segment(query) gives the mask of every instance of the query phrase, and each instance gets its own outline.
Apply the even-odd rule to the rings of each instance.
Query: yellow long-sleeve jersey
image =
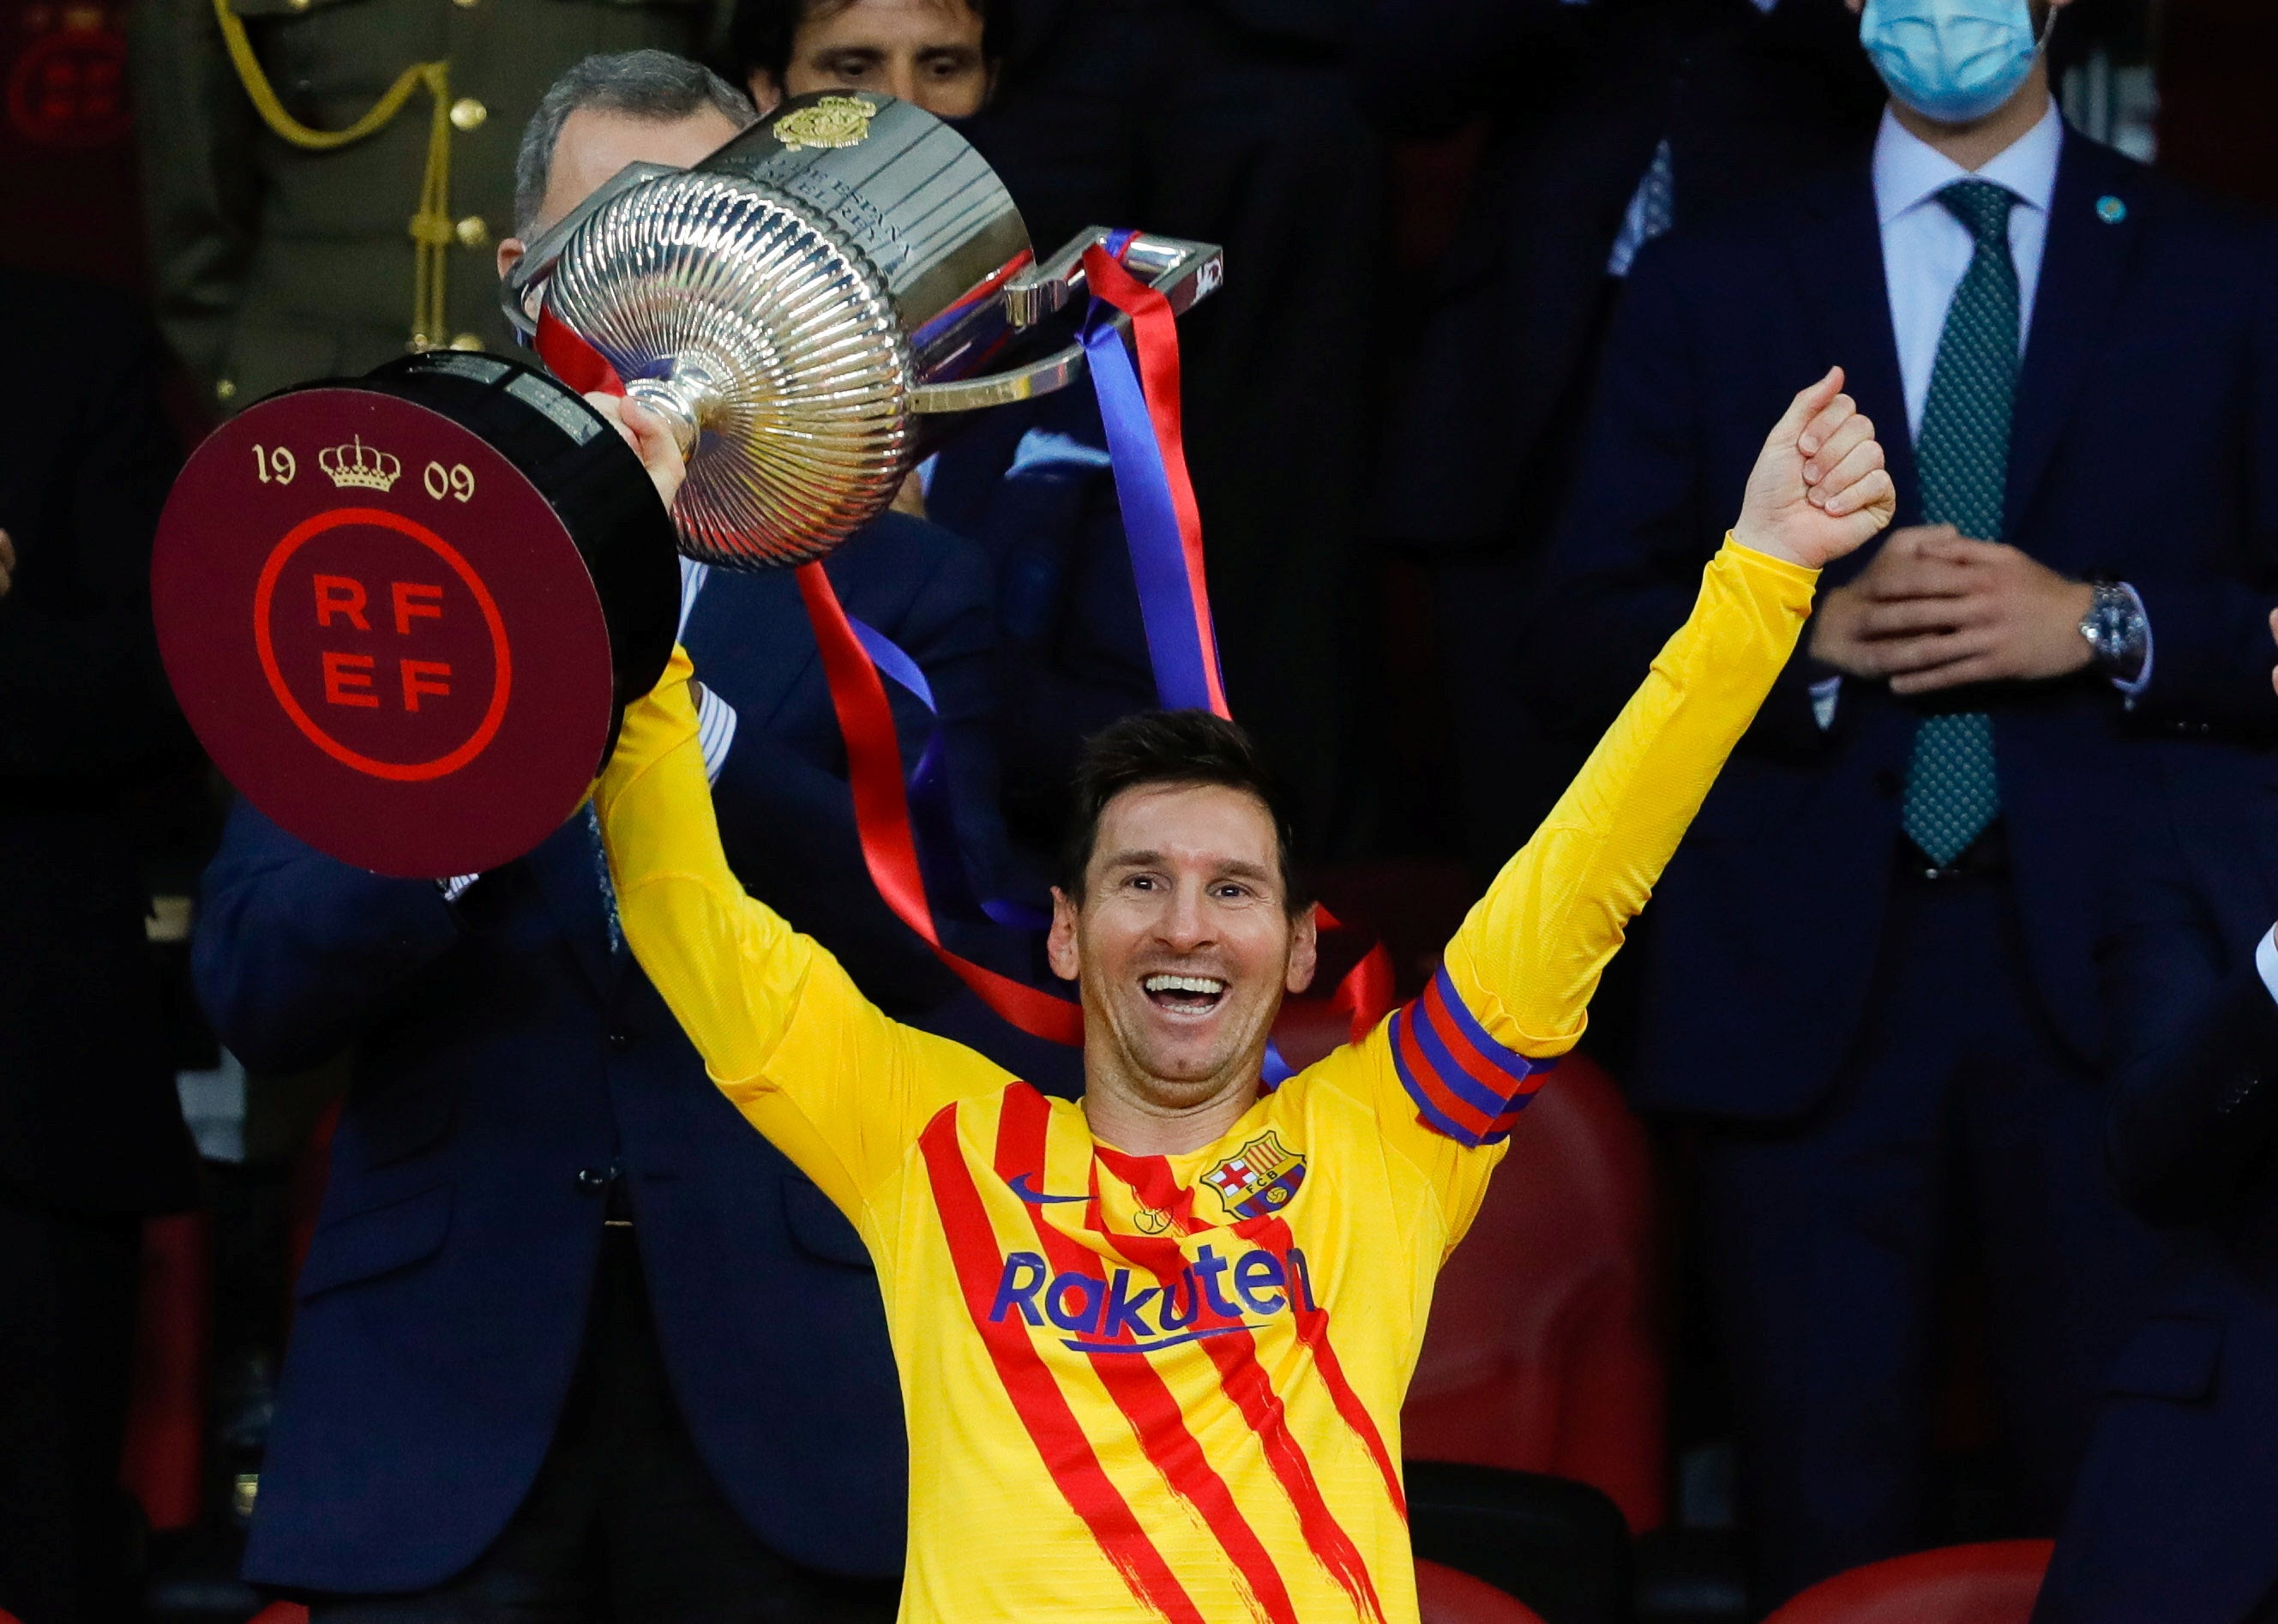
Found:
[[[1400,1469],[1399,1412],[1421,1342],[1436,1273],[1470,1222],[1539,1073],[1578,1040],[1598,976],[1792,649],[1813,593],[1814,573],[1729,543],[1707,569],[1697,607],[1555,811],[1465,920],[1432,988],[1372,1032],[1262,1096],[1218,1143],[1182,1156],[1131,1156],[1095,1139],[1081,1106],[1046,1098],[967,1048],[893,1023],[868,1003],[829,955],[743,891],[722,857],[679,655],[654,695],[631,708],[598,800],[626,937],[725,1093],[850,1216],[877,1263],[906,1409],[912,1475],[905,1620],[1415,1621],[1417,1605]]]

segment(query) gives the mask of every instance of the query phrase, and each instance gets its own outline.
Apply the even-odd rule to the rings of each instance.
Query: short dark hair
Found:
[[[739,130],[756,121],[758,113],[747,96],[700,64],[658,49],[587,56],[563,73],[545,93],[524,130],[517,153],[516,171],[516,224],[517,235],[531,235],[549,186],[556,150],[564,125],[576,111],[591,109],[654,122],[677,122],[710,107]]]
[[[729,48],[738,73],[747,76],[754,69],[765,69],[780,88],[788,74],[798,27],[811,17],[827,16],[852,4],[855,0],[736,0],[729,28]],[[961,0],[982,22],[982,54],[984,61],[993,61],[1000,55],[991,36],[989,0]]]
[[[1263,805],[1274,827],[1286,911],[1294,918],[1312,901],[1295,868],[1293,823],[1287,791],[1245,731],[1232,721],[1201,709],[1145,710],[1120,718],[1086,741],[1074,774],[1073,814],[1060,858],[1059,888],[1073,900],[1081,902],[1101,818],[1108,804],[1125,791],[1149,786],[1222,786],[1250,794]]]

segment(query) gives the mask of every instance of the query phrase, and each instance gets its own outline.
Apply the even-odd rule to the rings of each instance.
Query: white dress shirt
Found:
[[[2019,286],[2019,338],[2021,360],[2030,333],[2064,135],[2060,111],[2052,99],[2037,125],[1976,172],[1969,172],[1905,128],[1886,106],[1872,159],[1872,180],[1880,231],[1884,277],[1911,440],[1918,441],[1947,312],[1976,254],[1976,240],[1967,226],[1938,200],[1938,193],[1957,181],[1974,178],[2000,185],[2019,200],[2009,216],[2009,248]],[[1822,729],[1831,726],[1842,681],[1838,675],[1812,685],[1815,714]],[[2152,653],[2148,641],[2144,663],[2132,679],[2112,679],[2131,702],[2152,679]]]
[[[709,780],[715,783],[731,748],[738,722],[737,712],[708,685],[703,685],[698,706],[699,749]],[[679,560],[682,579],[681,604],[676,640],[684,642],[688,621],[708,578],[710,566],[682,556]]]
[[[1974,174],[1907,131],[1886,107],[1875,146],[1872,173],[1892,318],[1911,437],[1918,440],[1946,315],[1976,253],[1976,241],[1967,226],[1937,199],[1938,192],[1958,181],[1974,178],[2000,185],[2020,201],[2010,213],[2010,249],[2018,280],[2020,356],[2030,330],[2063,137],[2062,120],[2053,100],[2036,126]]]

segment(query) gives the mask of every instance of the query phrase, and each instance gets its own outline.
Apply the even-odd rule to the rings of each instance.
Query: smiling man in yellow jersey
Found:
[[[1893,509],[1879,446],[1832,374],[1796,399],[1756,464],[1732,538],[1706,571],[1699,603],[1558,807],[1466,919],[1430,990],[1370,1034],[1269,1092],[1260,1065],[1280,1000],[1312,976],[1314,927],[1288,874],[1286,835],[1239,730],[1196,712],[1128,719],[1097,740],[1082,778],[1090,821],[1058,896],[1050,952],[1083,997],[1087,1094],[1082,1106],[1046,1099],[969,1050],[891,1023],[867,1003],[829,955],[742,891],[721,856],[682,656],[632,709],[597,794],[626,936],[725,1093],[853,1219],[877,1262],[905,1392],[911,1440],[911,1539],[902,1614],[906,1620],[1414,1621],[1417,1606],[1399,1467],[1398,1418],[1439,1268],[1471,1220],[1539,1074],[1578,1040],[1601,970],[1794,645],[1821,566],[1879,532]]]

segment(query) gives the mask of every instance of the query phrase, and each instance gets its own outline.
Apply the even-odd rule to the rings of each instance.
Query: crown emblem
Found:
[[[785,114],[774,122],[771,131],[787,149],[845,148],[858,144],[867,138],[877,108],[859,97],[825,95],[811,103]]]
[[[390,489],[401,472],[401,463],[395,456],[363,445],[359,437],[352,437],[351,446],[334,446],[318,453],[318,465],[338,487],[362,487],[385,492]]]

